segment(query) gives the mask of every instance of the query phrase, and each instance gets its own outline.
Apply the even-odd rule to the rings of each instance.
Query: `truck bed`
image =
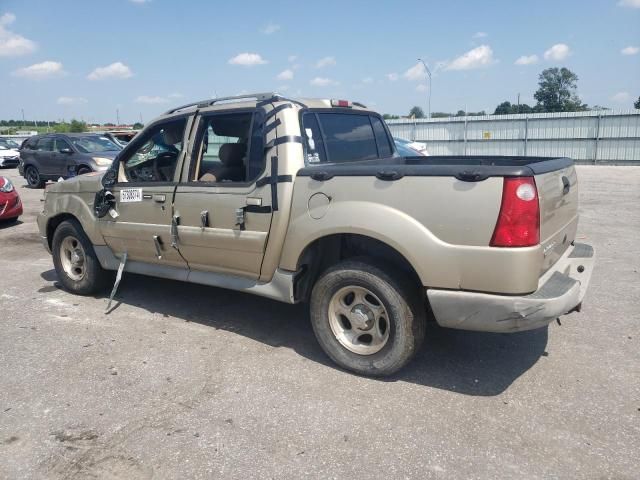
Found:
[[[397,231],[404,232],[392,247],[401,252],[416,255],[415,263],[425,286],[513,294],[531,293],[537,289],[539,280],[563,255],[574,241],[578,222],[578,199],[577,178],[572,159],[565,158],[475,156],[397,157],[379,160],[308,166],[298,171],[294,187],[294,210],[289,235],[294,237],[306,228],[321,231],[325,223],[366,223],[367,227],[353,230],[389,243]],[[526,247],[494,247],[490,244],[501,206],[505,177],[530,177],[534,179],[539,201],[539,245]],[[323,217],[307,227],[308,215],[317,216],[306,203],[315,192],[321,192],[331,201]],[[373,219],[360,220],[374,211]]]
[[[505,156],[417,156],[413,157],[395,157],[386,159],[356,162],[345,164],[318,164],[301,169],[297,174],[303,176],[311,176],[323,171],[332,176],[364,176],[375,175],[379,172],[396,172],[400,176],[452,176],[464,181],[477,181],[492,177],[517,176],[533,176],[563,169],[573,165],[573,161],[566,157],[539,157]]]

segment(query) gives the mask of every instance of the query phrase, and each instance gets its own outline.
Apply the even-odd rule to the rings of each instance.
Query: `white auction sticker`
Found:
[[[120,203],[135,202],[142,202],[142,188],[127,188],[120,191]]]

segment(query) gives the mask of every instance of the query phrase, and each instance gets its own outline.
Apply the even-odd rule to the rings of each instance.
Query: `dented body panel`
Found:
[[[50,244],[55,225],[63,218],[77,218],[94,247],[104,269],[114,270],[126,251],[128,260],[125,271],[245,291],[291,303],[305,300],[303,284],[314,281],[322,267],[328,260],[312,254],[317,243],[332,238],[356,237],[373,240],[398,256],[425,292],[438,322],[447,327],[501,332],[537,328],[581,304],[595,262],[592,248],[574,244],[578,220],[578,194],[576,173],[571,160],[516,157],[399,157],[394,150],[389,158],[341,164],[321,164],[309,154],[309,132],[300,123],[305,112],[330,112],[380,117],[358,104],[334,109],[330,100],[292,100],[269,94],[257,94],[254,101],[244,97],[226,102],[206,101],[173,109],[147,126],[123,151],[112,167],[112,180],[105,185],[101,176],[81,176],[49,186],[38,224],[46,246]],[[194,173],[202,147],[198,142],[198,129],[213,115],[233,112],[253,112],[264,146],[263,170],[250,183],[203,183]],[[489,247],[500,211],[505,177],[532,177],[537,185],[540,213],[540,243],[518,248]],[[156,124],[185,118],[186,126],[173,179],[156,184],[129,184],[122,163]],[[107,215],[97,218],[94,201],[99,191],[115,194]],[[120,191],[140,189],[136,203],[123,203]],[[342,253],[334,251],[332,255],[339,260]]]

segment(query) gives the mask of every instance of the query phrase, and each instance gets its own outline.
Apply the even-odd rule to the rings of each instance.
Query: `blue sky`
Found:
[[[361,101],[384,113],[406,114],[413,104],[426,108],[427,86],[417,57],[425,59],[433,71],[432,111],[491,110],[502,100],[514,101],[520,92],[521,101],[532,104],[539,71],[550,66],[566,66],[579,75],[579,93],[584,102],[628,110],[640,94],[640,0],[472,1],[397,1],[248,2],[145,0],[0,0],[0,119],[19,118],[24,108],[26,117],[51,120],[77,118],[98,122],[115,121],[117,108],[122,122],[147,121],[170,107],[192,100],[250,92],[276,90],[292,96],[343,98]]]

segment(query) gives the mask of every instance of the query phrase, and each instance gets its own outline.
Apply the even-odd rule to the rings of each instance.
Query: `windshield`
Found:
[[[98,136],[93,137],[86,136],[88,137],[71,137],[70,140],[79,152],[84,153],[96,153],[110,151],[118,151],[122,148],[106,137]]]
[[[0,139],[0,146],[9,149],[15,149],[19,148],[19,144],[16,142],[10,139]]]

